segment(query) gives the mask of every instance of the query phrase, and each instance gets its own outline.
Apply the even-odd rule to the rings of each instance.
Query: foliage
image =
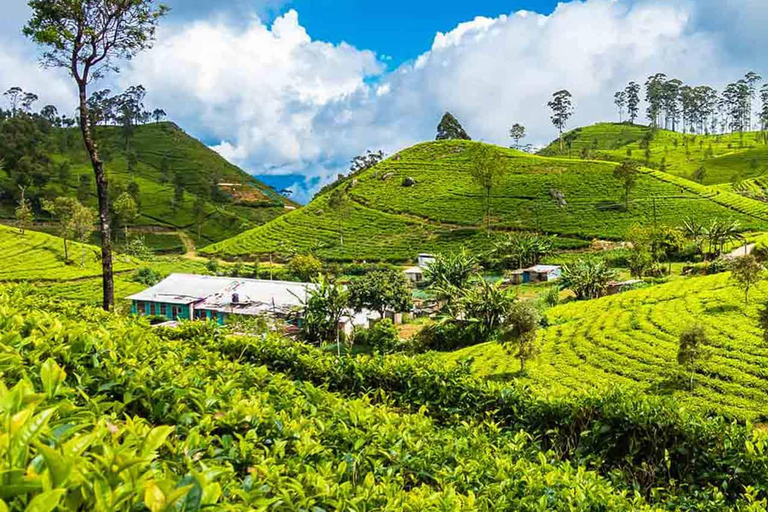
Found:
[[[134,278],[135,281],[148,286],[153,286],[162,280],[163,276],[159,272],[152,268],[143,266],[138,268],[135,273]]]
[[[511,128],[509,133],[510,137],[515,141],[514,149],[520,149],[520,140],[526,137],[526,127],[519,123],[515,123]]]
[[[287,266],[288,273],[289,272],[300,280],[307,282],[317,278],[323,272],[323,265],[317,258],[312,255],[298,255],[291,259]]]
[[[29,225],[33,222],[34,216],[30,202],[27,198],[25,198],[23,190],[22,193],[17,208],[16,206],[15,215],[16,225],[20,233],[24,234]]]
[[[636,186],[639,175],[639,165],[635,162],[631,160],[627,160],[615,168],[613,176],[621,182],[624,188],[625,209],[629,210],[629,195],[631,190]]]
[[[566,90],[561,90],[554,93],[552,98],[547,105],[551,110],[551,119],[552,123],[558,130],[560,134],[560,150],[563,151],[563,131],[566,126],[568,121],[573,114],[572,96],[570,92]]]
[[[520,269],[532,266],[537,265],[545,258],[553,254],[555,247],[555,240],[553,237],[529,232],[512,232],[502,237],[495,243],[495,247],[492,258],[498,262],[502,269]]]
[[[731,265],[731,275],[733,280],[737,282],[744,291],[745,297],[745,304],[749,304],[749,292],[763,277],[765,269],[761,263],[752,255],[748,254],[734,259]]]
[[[448,307],[449,314],[455,319],[469,325],[475,334],[476,343],[487,341],[495,336],[505,320],[508,316],[516,297],[513,291],[504,287],[502,282],[492,283],[482,279],[478,285],[465,290],[455,303]]]
[[[387,311],[400,312],[407,312],[411,307],[411,294],[407,280],[402,272],[393,269],[391,270],[375,271],[354,279],[349,286],[349,305],[356,311],[371,310],[379,313],[382,319]]]
[[[340,342],[340,335],[339,322],[346,313],[351,299],[351,294],[345,290],[343,286],[321,275],[315,284],[307,289],[307,295],[306,299],[299,298],[302,302],[301,322],[300,323],[304,339],[310,343],[319,344],[327,342],[336,342],[338,346]]]
[[[398,331],[396,327],[390,319],[385,319],[375,323],[372,327],[356,332],[354,340],[355,344],[369,347],[376,353],[384,355],[394,353],[398,346],[400,340]]]
[[[437,128],[437,135],[436,140],[471,140],[471,139],[459,122],[450,112],[446,112],[443,116]]]
[[[513,304],[506,319],[507,326],[499,340],[506,350],[514,355],[520,362],[520,372],[525,373],[525,362],[538,354],[539,348],[536,343],[537,333],[541,320],[541,316],[538,310],[529,302],[518,302]]]
[[[451,301],[464,290],[468,288],[478,277],[481,267],[477,257],[464,250],[459,252],[435,255],[435,260],[426,267],[424,275],[430,289],[434,291],[438,300]]]
[[[504,169],[500,155],[490,146],[482,145],[475,148],[474,165],[470,171],[470,175],[476,184],[484,189],[486,228],[489,232],[491,228],[492,198],[492,192],[501,182],[504,173]]]
[[[575,263],[563,266],[562,276],[560,283],[562,288],[571,290],[580,299],[595,299],[604,295],[607,290],[609,282],[613,280],[616,276],[615,272],[606,265],[604,260],[596,257],[590,257],[592,258],[580,259]]]
[[[690,389],[693,390],[694,382],[694,376],[698,370],[698,366],[702,358],[706,356],[705,346],[709,344],[709,339],[703,326],[699,325],[695,325],[682,332],[679,339],[679,347],[677,357],[677,362],[687,371],[690,376]]]

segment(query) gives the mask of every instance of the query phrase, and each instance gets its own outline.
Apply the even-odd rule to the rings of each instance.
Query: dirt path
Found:
[[[737,248],[727,255],[725,257],[729,259],[735,259],[739,257],[751,254],[757,245],[753,243],[754,244],[748,244],[744,246]]]
[[[178,231],[177,233],[184,246],[185,250],[184,257],[190,259],[197,259],[197,253],[195,244],[193,239],[183,231]]]

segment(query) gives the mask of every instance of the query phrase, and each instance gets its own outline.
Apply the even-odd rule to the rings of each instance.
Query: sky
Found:
[[[553,91],[565,88],[573,93],[576,111],[570,127],[601,121],[618,120],[611,97],[630,80],[641,82],[659,71],[694,85],[708,84],[719,88],[752,69],[768,78],[768,59],[761,50],[768,44],[768,3],[764,0],[576,0],[558,3],[547,0],[408,1],[312,0],[170,0],[171,13],[162,21],[154,48],[122,66],[121,72],[94,85],[94,89],[111,88],[114,92],[139,83],[148,88],[147,107],[162,107],[177,124],[250,173],[279,188],[292,188],[298,201],[307,202],[320,187],[348,170],[352,156],[380,148],[389,154],[434,137],[436,126],[445,110],[454,113],[474,139],[509,146],[508,128],[519,121],[529,129],[526,142],[541,146],[556,136],[546,104]],[[25,0],[4,0],[4,16],[0,21],[0,90],[18,85],[41,96],[41,104],[54,103],[67,112],[75,109],[75,91],[71,80],[61,71],[40,69],[36,59],[37,51],[19,32],[29,14]]]

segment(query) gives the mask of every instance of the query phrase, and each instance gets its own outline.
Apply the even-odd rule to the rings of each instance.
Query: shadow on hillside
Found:
[[[686,376],[682,375],[668,375],[653,383],[648,389],[648,393],[657,395],[668,396],[680,391],[689,391],[689,382]]]

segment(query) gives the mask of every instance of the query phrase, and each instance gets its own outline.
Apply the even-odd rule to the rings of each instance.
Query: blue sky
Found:
[[[572,92],[577,110],[568,127],[618,119],[611,98],[631,80],[643,83],[647,77],[660,71],[692,85],[708,84],[718,89],[752,69],[768,78],[768,30],[768,0],[572,0],[559,3],[550,0],[466,1],[391,0],[383,2],[352,0],[167,0],[174,11],[161,23],[155,47],[122,66],[122,72],[92,86],[117,91],[139,83],[148,89],[147,108],[163,108],[175,122],[240,167],[279,188],[291,187],[299,201],[306,203],[319,188],[348,170],[350,158],[369,150],[383,150],[390,155],[417,142],[434,139],[437,122],[445,111],[453,112],[474,139],[508,146],[508,129],[514,123],[523,123],[529,131],[524,142],[543,146],[558,134],[550,123],[547,102],[554,91],[566,88]],[[19,32],[29,14],[25,0],[3,0],[3,16],[0,20],[0,90],[17,85],[71,112],[76,102],[73,85],[65,73],[39,69],[35,49]]]
[[[395,0],[383,1],[361,0],[295,0],[282,2],[262,2],[259,11],[266,21],[291,9],[298,11],[302,25],[317,39],[334,43],[346,42],[360,48],[370,49],[392,58],[390,65],[397,66],[429,49],[436,33],[450,31],[459,23],[480,16],[494,17],[520,10],[529,10],[549,14],[558,3],[553,0],[489,0],[472,2],[453,0],[438,1],[432,0]],[[224,0],[215,3],[208,0],[178,0],[167,2],[173,8],[173,17],[188,19],[200,17],[203,13],[224,10],[229,11],[235,18],[253,11],[254,1]]]

